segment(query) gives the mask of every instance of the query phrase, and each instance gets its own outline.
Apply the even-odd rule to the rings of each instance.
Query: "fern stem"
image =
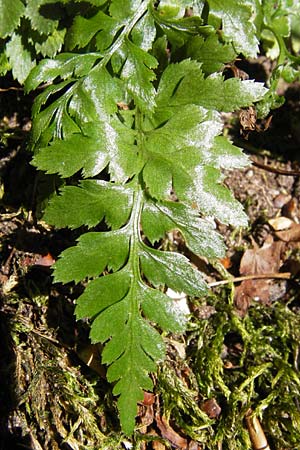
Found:
[[[142,209],[143,203],[143,191],[138,184],[134,195],[133,206],[130,222],[132,227],[129,260],[129,265],[131,262],[133,274],[135,279],[140,279],[139,256],[138,250],[140,239],[141,241],[140,234],[140,217]]]
[[[124,42],[124,40],[129,34],[132,29],[135,25],[145,13],[146,12],[148,7],[147,2],[143,1],[130,21],[125,26],[120,34],[113,44],[111,46],[104,57],[100,63],[100,65],[106,65],[112,56],[121,46]]]
[[[132,274],[131,285],[130,289],[131,293],[130,297],[129,316],[128,322],[130,322],[135,319],[139,314],[139,303],[136,292],[137,280],[141,280],[139,257],[140,226],[140,217],[142,208],[143,200],[143,192],[138,184],[134,195],[133,206],[129,227],[131,228],[130,250],[129,254],[128,267]],[[134,343],[134,337],[130,332],[131,336],[130,343],[131,348]]]

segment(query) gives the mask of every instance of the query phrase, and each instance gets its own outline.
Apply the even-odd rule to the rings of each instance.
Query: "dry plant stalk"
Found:
[[[253,447],[253,450],[271,450],[269,446],[263,430],[259,421],[257,417],[253,415],[253,413],[252,409],[249,409],[246,414],[245,417],[246,424]]]

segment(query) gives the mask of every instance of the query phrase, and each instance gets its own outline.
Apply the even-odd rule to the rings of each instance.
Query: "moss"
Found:
[[[300,414],[298,402],[300,391],[300,381],[298,367],[298,351],[300,339],[300,317],[289,306],[279,302],[266,306],[255,304],[250,308],[246,317],[242,319],[237,315],[231,301],[231,292],[225,289],[218,295],[211,295],[207,298],[198,300],[187,337],[187,361],[190,377],[197,381],[191,390],[175,369],[167,365],[162,366],[158,380],[163,402],[163,413],[172,418],[174,424],[192,439],[202,444],[202,449],[215,450],[218,445],[224,449],[233,450],[253,449],[244,419],[247,410],[251,408],[259,419],[265,432],[271,448],[291,450],[296,448],[300,441]],[[211,420],[199,407],[208,398],[214,398],[221,407],[221,415]],[[202,313],[203,309],[212,312],[204,319]],[[178,363],[173,361],[172,365],[178,367]]]
[[[108,384],[89,373],[85,373],[78,360],[74,350],[65,347],[61,342],[57,341],[55,330],[48,327],[45,314],[47,308],[41,308],[38,316],[36,305],[44,304],[39,297],[31,299],[13,294],[6,298],[6,304],[4,308],[7,325],[7,331],[10,335],[11,352],[5,376],[13,380],[9,387],[10,392],[9,409],[4,413],[7,417],[8,427],[7,434],[16,435],[16,430],[21,435],[17,443],[30,442],[31,449],[42,449],[114,450],[122,447],[121,443],[123,438],[118,429],[118,425],[115,421],[116,411]]]

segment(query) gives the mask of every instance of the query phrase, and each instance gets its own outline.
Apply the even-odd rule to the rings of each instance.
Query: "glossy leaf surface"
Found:
[[[222,238],[217,232],[214,220],[237,226],[246,224],[247,218],[241,206],[223,184],[222,168],[244,167],[248,161],[241,151],[222,136],[223,124],[220,112],[237,110],[261,100],[266,93],[264,86],[251,80],[225,79],[219,71],[234,59],[236,53],[255,54],[257,41],[254,35],[249,45],[236,42],[237,28],[246,35],[253,28],[245,29],[245,21],[250,19],[251,7],[229,2],[222,17],[224,41],[218,39],[215,26],[221,13],[218,0],[209,1],[209,24],[201,17],[202,7],[193,3],[196,14],[186,18],[187,1],[163,2],[158,6],[149,1],[132,0],[112,1],[93,0],[84,4],[84,9],[78,10],[66,35],[64,52],[55,57],[45,58],[31,72],[26,81],[26,90],[32,90],[44,83],[51,83],[36,99],[34,108],[32,143],[35,153],[32,164],[48,174],[58,173],[65,180],[65,185],[50,200],[43,219],[57,227],[82,228],[83,233],[75,246],[65,250],[54,266],[55,282],[85,282],[86,288],[75,304],[77,319],[89,318],[91,322],[91,341],[103,343],[102,362],[108,366],[107,379],[114,383],[123,431],[129,435],[133,433],[138,401],[143,400],[143,390],[152,390],[151,374],[165,357],[165,342],[159,331],[179,333],[184,331],[188,317],[165,292],[168,287],[191,297],[203,296],[208,292],[205,277],[184,254],[153,248],[173,230],[179,231],[188,250],[208,260],[223,257],[225,249]],[[185,55],[174,62],[170,56],[168,45]],[[41,23],[35,15],[32,19],[38,29]]]

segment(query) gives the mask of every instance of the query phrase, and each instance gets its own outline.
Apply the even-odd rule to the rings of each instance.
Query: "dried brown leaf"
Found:
[[[275,231],[278,231],[290,229],[295,223],[290,219],[286,217],[282,216],[278,216],[280,217],[275,217],[274,219],[270,219],[268,222],[272,227]]]
[[[182,437],[171,427],[166,419],[162,416],[160,417],[157,413],[156,418],[157,427],[159,428],[159,429],[163,438],[167,439],[176,448],[180,450],[187,450],[188,448],[188,443],[186,439]]]
[[[295,222],[291,228],[287,230],[279,231],[275,233],[277,237],[281,240],[285,242],[299,241],[300,239],[300,224],[296,224]]]
[[[155,394],[154,394],[150,392],[144,391],[144,394],[143,405],[147,406],[152,405],[154,404],[155,400]]]
[[[46,254],[46,255],[38,257],[39,258],[35,261],[35,265],[43,266],[47,267],[51,267],[55,262],[55,260],[51,254],[49,253]]]
[[[281,260],[280,258],[282,247],[282,243],[277,241],[276,242],[266,243],[260,248],[247,249],[244,254],[241,260],[240,265],[240,275],[260,274],[273,273],[278,272],[281,264]]]
[[[196,441],[192,441],[189,443],[188,450],[202,450],[203,448],[203,447],[199,445]]]
[[[283,243],[278,241],[274,242],[266,242],[260,249],[254,242],[254,248],[246,250],[241,260],[240,267],[240,271],[241,275],[255,275],[275,273],[279,271],[281,264],[281,254]],[[243,281],[236,289],[234,301],[239,314],[243,317],[247,312],[252,300],[260,301],[262,303],[266,305],[270,303],[271,289],[273,282],[271,279],[252,279]]]
[[[235,293],[235,304],[242,318],[246,313],[250,305],[252,300],[259,301],[264,304],[270,304],[270,288],[271,280],[265,279],[267,280],[245,280],[236,288]]]
[[[166,450],[166,446],[159,441],[154,441],[153,440],[152,445],[153,450]]]
[[[221,413],[221,408],[217,402],[215,398],[210,398],[212,399],[208,399],[202,403],[201,408],[208,416],[210,418],[218,418]]]
[[[298,200],[294,197],[293,197],[285,204],[282,211],[285,216],[295,221],[296,222],[298,222]]]
[[[139,421],[140,427],[139,425],[139,430],[142,434],[147,433],[147,428],[153,423],[154,419],[154,409],[153,405],[148,405],[146,406],[141,406],[140,405],[138,417],[139,415]]]

